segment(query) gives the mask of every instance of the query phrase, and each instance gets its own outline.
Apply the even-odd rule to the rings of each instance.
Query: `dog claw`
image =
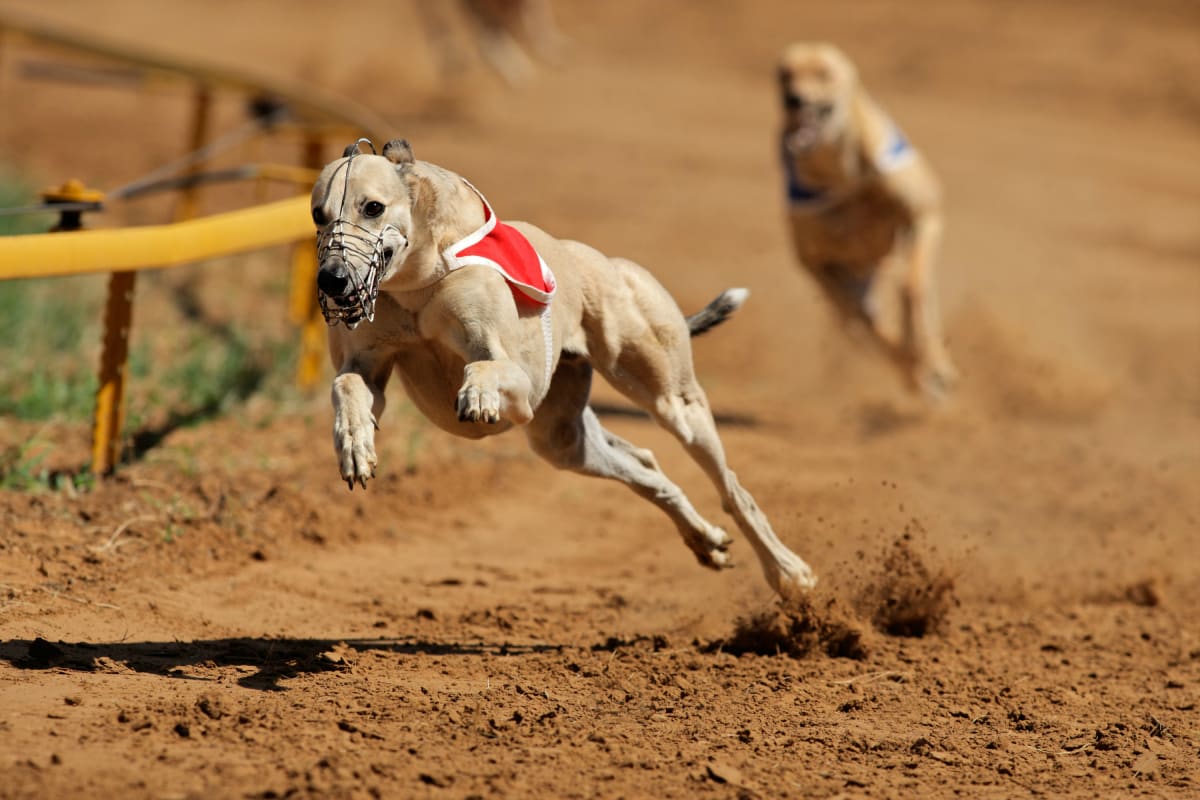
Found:
[[[353,492],[354,486],[354,478],[344,478],[349,490]]]
[[[368,476],[361,475],[357,478],[359,483],[364,490],[366,489],[367,485]]]

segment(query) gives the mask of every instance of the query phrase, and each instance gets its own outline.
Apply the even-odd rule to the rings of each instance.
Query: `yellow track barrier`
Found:
[[[165,225],[0,237],[0,280],[18,278],[36,278],[104,272],[118,272],[169,267],[267,247],[315,238],[308,196],[300,196],[260,206]]]

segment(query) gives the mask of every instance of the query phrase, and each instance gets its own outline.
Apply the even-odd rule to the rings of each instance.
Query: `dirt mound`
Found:
[[[869,657],[869,630],[873,628],[888,636],[920,637],[939,632],[955,602],[953,577],[947,569],[931,565],[922,551],[931,552],[924,543],[926,534],[919,522],[913,519],[885,551],[878,567],[868,572],[862,585],[855,588],[854,572],[843,572],[849,583],[820,588],[809,594],[788,600],[736,620],[733,634],[710,642],[702,648],[705,652],[721,651],[734,654],[787,655],[796,658],[818,655],[859,660]]]
[[[706,653],[720,651],[740,655],[751,653],[762,655],[788,655],[795,658],[818,655],[859,660],[865,659],[868,654],[862,626],[853,616],[845,613],[834,596],[819,597],[815,594],[790,600],[738,620],[733,633],[727,638],[715,640],[702,648]]]
[[[867,614],[876,628],[890,636],[921,637],[938,630],[955,604],[954,593],[954,577],[943,568],[931,566],[921,554],[925,532],[918,521],[912,520],[899,537],[892,542],[883,559],[880,571],[860,596],[858,607]]]

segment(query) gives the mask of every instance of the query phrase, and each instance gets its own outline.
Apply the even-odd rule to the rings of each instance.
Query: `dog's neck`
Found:
[[[835,194],[853,187],[861,180],[863,173],[862,144],[860,137],[853,132],[853,126],[847,126],[832,137],[817,142],[799,153],[785,153],[785,158],[790,158],[792,173],[798,184],[816,195]],[[791,129],[785,129],[784,136],[792,133]]]
[[[420,230],[420,245],[431,247],[437,253],[483,225],[485,221],[485,210],[479,195],[458,174],[428,162],[416,161],[411,170],[410,189],[413,193],[413,206],[414,226]]]
[[[448,247],[482,226],[485,221],[485,210],[480,196],[456,173],[428,162],[416,161],[403,174],[411,197],[413,222],[410,237],[410,252],[405,261],[406,265],[417,266],[419,272],[430,276],[429,281],[419,288],[400,289],[385,283],[380,287],[403,306],[411,308],[422,305],[436,284],[450,272],[442,260],[442,253]]]

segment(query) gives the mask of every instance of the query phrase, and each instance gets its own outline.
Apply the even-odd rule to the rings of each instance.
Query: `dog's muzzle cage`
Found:
[[[387,260],[384,256],[384,236],[390,229],[400,236],[403,246],[407,246],[407,239],[394,226],[386,225],[376,234],[355,223],[338,218],[318,238],[317,247],[318,263],[325,263],[330,256],[339,256],[345,265],[350,283],[350,291],[338,297],[330,297],[318,288],[319,307],[327,324],[335,326],[339,321],[352,330],[363,320],[373,321],[380,283]]]

